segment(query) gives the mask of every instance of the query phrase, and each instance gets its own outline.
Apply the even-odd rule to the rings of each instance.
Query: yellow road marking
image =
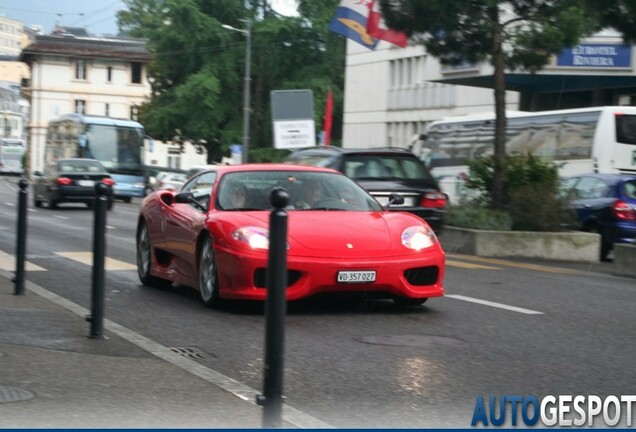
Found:
[[[461,261],[450,260],[446,260],[446,264],[449,266],[459,267],[463,268],[472,269],[497,270],[501,270],[500,268],[488,266],[477,264],[461,262]]]
[[[15,259],[13,256],[6,253],[0,250],[0,269],[12,272],[16,270],[16,266]],[[41,267],[26,260],[25,265],[25,271],[47,271],[47,269]]]
[[[55,252],[55,254],[90,266],[94,265],[93,264],[93,252]],[[135,270],[136,266],[123,261],[117,260],[110,258],[106,257],[105,262],[105,269],[110,271],[115,270]]]
[[[460,259],[479,262],[506,266],[540,271],[561,274],[580,274],[579,271],[556,267],[552,267],[534,264],[520,263],[499,259],[493,258],[479,257],[470,255],[454,254],[450,254],[446,256]]]

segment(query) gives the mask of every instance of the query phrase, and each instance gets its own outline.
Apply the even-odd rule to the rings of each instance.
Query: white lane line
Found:
[[[448,297],[456,299],[494,307],[512,311],[527,314],[534,315],[543,314],[543,312],[536,311],[528,309],[503,304],[474,298],[460,295],[450,295],[446,294],[445,297]]]
[[[248,403],[256,405],[256,396],[262,393],[242,383],[224,375],[193,360],[185,358],[162,345],[108,319],[104,319],[104,327],[113,333],[134,344],[152,354],[232,394]],[[291,424],[303,429],[333,429],[334,427],[314,417],[288,405],[283,403],[283,419]],[[30,291],[84,318],[90,314],[89,310],[29,281],[25,281],[25,287]],[[0,270],[0,275],[10,278],[11,274]]]
[[[87,265],[92,266],[93,264],[93,252],[55,252],[55,254]],[[126,262],[106,257],[105,260],[105,269],[114,271],[119,270],[136,270],[137,266]]]
[[[67,220],[65,219],[69,219],[68,217],[64,216],[57,215],[53,215],[53,217],[60,219]]]
[[[5,202],[6,205],[13,207],[15,206],[15,203],[11,202]]]
[[[0,269],[8,271],[16,271],[16,264],[14,256],[8,254],[0,250]],[[25,261],[25,271],[47,271],[46,269],[39,266],[28,261]]]

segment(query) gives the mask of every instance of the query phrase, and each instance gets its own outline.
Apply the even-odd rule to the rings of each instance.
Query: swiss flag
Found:
[[[394,30],[388,29],[385,24],[381,14],[380,4],[378,0],[372,0],[368,3],[369,13],[367,21],[367,33],[372,37],[383,40],[403,48],[407,46],[408,40],[407,36],[405,33]]]

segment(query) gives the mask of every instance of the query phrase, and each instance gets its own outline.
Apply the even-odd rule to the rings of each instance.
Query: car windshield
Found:
[[[352,154],[345,157],[344,172],[347,176],[357,180],[366,179],[384,179],[407,180],[432,180],[432,177],[425,167],[417,158],[400,155],[378,154]]]
[[[217,208],[228,211],[263,210],[269,210],[273,208],[270,203],[270,193],[276,188],[284,188],[289,193],[290,199],[287,210],[328,210],[351,211],[379,211],[383,208],[368,193],[349,178],[341,174],[297,171],[243,171],[224,174],[219,184],[217,194]]]

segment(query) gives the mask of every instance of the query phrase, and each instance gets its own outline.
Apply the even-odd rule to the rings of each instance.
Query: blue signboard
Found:
[[[556,66],[567,67],[596,68],[631,68],[632,64],[631,55],[632,57],[632,46],[628,44],[579,44],[572,48],[567,48],[563,50],[557,58]]]

